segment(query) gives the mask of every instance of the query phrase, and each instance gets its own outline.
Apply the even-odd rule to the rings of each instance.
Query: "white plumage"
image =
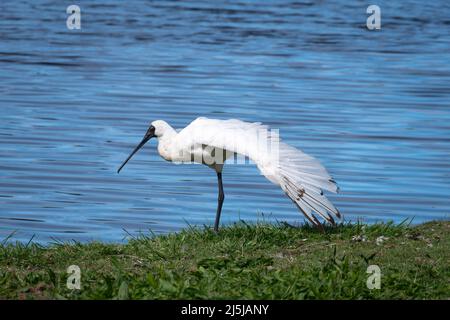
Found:
[[[323,194],[323,190],[334,192],[338,191],[337,185],[319,161],[297,149],[281,141],[277,133],[260,123],[250,123],[235,119],[227,120],[210,119],[202,117],[195,120],[186,127],[178,132],[163,120],[157,120],[152,123],[144,139],[122,166],[119,171],[137,151],[152,137],[158,137],[158,152],[164,159],[174,162],[198,162],[209,166],[217,172],[219,180],[219,204],[217,212],[215,228],[217,231],[223,199],[223,195],[221,175],[224,162],[235,154],[243,155],[251,159],[257,166],[263,175],[283,190],[310,222],[321,228],[321,224],[314,214],[317,214],[330,223],[334,224],[333,216],[341,217],[339,212]]]

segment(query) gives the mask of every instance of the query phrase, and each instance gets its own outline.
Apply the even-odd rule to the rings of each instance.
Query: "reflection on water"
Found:
[[[154,142],[145,147],[120,176],[114,172],[143,135],[150,121],[162,118],[176,127],[183,127],[198,116],[263,122],[279,129],[284,140],[319,158],[339,183],[342,194],[329,196],[349,221],[363,217],[367,221],[414,218],[414,222],[450,218],[450,193],[450,66],[450,6],[446,0],[424,4],[420,1],[379,1],[382,12],[382,31],[372,32],[365,30],[366,3],[329,2],[269,1],[259,4],[253,1],[218,3],[210,1],[181,2],[171,1],[105,1],[103,5],[81,0],[76,2],[82,9],[82,30],[67,30],[65,8],[57,1],[3,1],[0,5],[0,111],[0,239],[17,229],[14,239],[27,240],[34,234],[38,242],[53,239],[120,241],[126,234],[151,229],[156,233],[176,231],[188,224],[213,224],[216,203],[216,176],[210,169],[197,165],[174,165],[157,158]],[[225,203],[222,221],[267,219],[301,223],[303,218],[281,191],[259,175],[256,168],[245,165],[229,165],[224,171]]]

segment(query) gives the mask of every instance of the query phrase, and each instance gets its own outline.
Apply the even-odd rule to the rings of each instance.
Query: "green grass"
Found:
[[[208,228],[200,229],[192,228],[166,236],[142,236],[125,244],[80,243],[56,244],[45,247],[33,243],[25,244],[0,244],[0,298],[9,299],[286,299],[450,299],[450,222],[441,221],[410,227],[404,224],[342,225],[335,228],[327,228],[325,235],[308,226],[294,228],[284,224],[272,225],[266,224],[248,225],[243,222],[223,228],[218,235]],[[68,290],[66,284],[68,275],[66,271],[69,265],[78,265],[81,269],[81,290]],[[369,290],[366,285],[368,275],[366,271],[369,265],[378,265],[381,269],[381,288]],[[382,236],[389,238],[378,244],[375,239]]]

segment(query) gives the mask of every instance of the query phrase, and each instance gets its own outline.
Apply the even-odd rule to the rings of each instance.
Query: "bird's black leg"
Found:
[[[224,195],[222,181],[222,174],[221,172],[217,172],[218,184],[219,189],[218,200],[218,204],[214,229],[215,232],[218,232],[220,218],[222,207],[224,200],[225,196]]]

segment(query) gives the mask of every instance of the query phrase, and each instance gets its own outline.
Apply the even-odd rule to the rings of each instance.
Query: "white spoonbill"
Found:
[[[330,191],[336,193],[338,188],[335,182],[318,160],[287,144],[280,141],[278,135],[268,131],[268,127],[258,123],[250,123],[234,119],[226,120],[209,119],[202,117],[195,120],[182,130],[176,131],[167,122],[160,120],[152,122],[143,139],[121,166],[118,170],[118,174],[131,158],[137,152],[153,137],[158,138],[158,151],[161,157],[168,161],[181,163],[194,162],[204,164],[215,170],[218,178],[218,202],[214,230],[218,231],[221,212],[224,199],[222,180],[222,171],[225,160],[237,154],[245,156],[252,160],[266,178],[280,187],[312,224],[322,229],[322,225],[315,215],[315,213],[330,223],[334,225],[333,215],[341,219],[340,213],[324,195],[323,190]]]

